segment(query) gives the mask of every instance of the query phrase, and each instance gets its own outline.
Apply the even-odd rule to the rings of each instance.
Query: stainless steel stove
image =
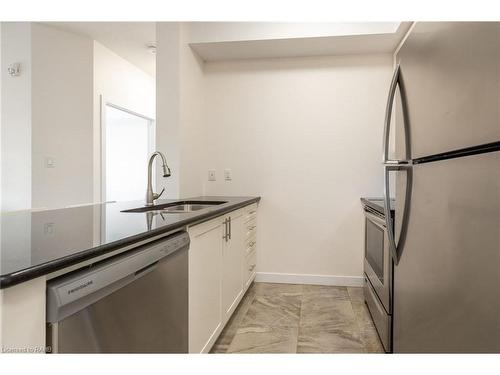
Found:
[[[365,215],[365,231],[364,274],[365,279],[364,286],[365,301],[368,307],[380,338],[386,352],[392,352],[392,311],[393,289],[393,263],[390,251],[385,216],[385,210],[382,198],[361,198]],[[391,205],[391,215],[394,215],[393,205]]]

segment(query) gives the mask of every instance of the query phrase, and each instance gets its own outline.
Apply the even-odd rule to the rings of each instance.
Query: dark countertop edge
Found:
[[[385,215],[385,207],[378,205],[369,200],[372,199],[381,199],[379,198],[374,198],[366,197],[368,198],[363,197],[359,199],[361,200],[361,202],[364,207],[367,206],[378,212],[382,215]],[[395,209],[391,209],[391,217],[395,217],[394,216]]]
[[[261,197],[253,197],[240,202],[228,205],[224,207],[206,212],[194,217],[188,218],[166,226],[125,238],[103,246],[100,246],[86,250],[45,263],[0,276],[0,289],[4,289],[48,274],[96,257],[109,253],[116,250],[121,247],[129,246],[133,244],[164,233],[170,232],[188,225],[192,225],[204,222],[224,214],[260,201]],[[128,249],[123,251],[125,252],[133,249]]]

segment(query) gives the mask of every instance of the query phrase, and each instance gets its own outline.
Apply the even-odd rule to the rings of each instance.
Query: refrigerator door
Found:
[[[418,165],[413,166],[413,184],[406,240],[401,252],[398,266],[394,270],[394,324],[393,328],[394,352],[500,352],[500,151]],[[405,189],[404,174],[398,172],[398,189]]]
[[[405,91],[410,133],[411,158],[414,159],[439,153],[492,142],[500,141],[500,22],[425,22],[417,23],[397,55],[397,61],[400,66],[400,73],[405,84]],[[402,118],[396,107],[396,123],[401,122]],[[400,141],[395,152],[401,153]],[[402,129],[401,124],[397,124],[396,129]]]

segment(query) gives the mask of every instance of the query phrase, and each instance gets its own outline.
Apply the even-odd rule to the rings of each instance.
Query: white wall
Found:
[[[276,273],[358,277],[362,276],[363,240],[363,216],[359,198],[363,196],[380,196],[382,192],[381,146],[386,93],[392,70],[391,56],[348,56],[262,60],[210,63],[205,64],[206,136],[205,175],[208,168],[217,170],[217,182],[205,182],[205,193],[209,195],[262,195],[260,210],[258,271],[266,273]],[[223,180],[223,168],[232,169],[233,179],[230,183]]]
[[[92,105],[91,101],[92,87],[92,53],[90,40],[36,23],[2,23],[2,191],[2,210],[11,210],[60,206],[91,201],[92,158]],[[17,77],[7,76],[7,66],[15,62],[21,62],[21,75]],[[55,168],[46,168],[45,162],[48,157],[55,161]]]
[[[181,78],[180,39],[181,27],[180,23],[158,22],[157,29],[156,85],[156,145],[158,150],[166,153],[167,162],[171,170],[171,177],[166,179],[159,177],[156,183],[158,192],[162,186],[167,190],[163,195],[167,198],[180,198],[180,131],[181,126],[180,119],[180,94]],[[157,176],[161,176],[157,169]]]
[[[95,93],[98,95],[103,95],[107,101],[148,117],[155,118],[155,88],[156,84],[154,78],[128,61],[118,55],[95,40],[93,43],[94,53],[94,77]]]
[[[32,198],[32,206],[36,208],[43,207],[58,207],[92,202],[92,124],[92,86],[93,67],[92,62],[92,41],[88,38],[37,23],[32,23]],[[54,168],[46,168],[46,158],[53,158]]]
[[[205,90],[205,79],[203,69],[204,65],[200,58],[192,50],[188,45],[188,28],[186,24],[183,24],[181,30],[181,99],[180,103],[181,107],[181,165],[180,186],[180,196],[185,197],[202,195],[202,185],[205,177],[204,168],[205,153],[207,144],[205,129],[209,124],[206,120],[206,116],[205,97],[207,93]]]
[[[157,173],[157,190],[164,186],[166,190],[165,197],[169,199],[201,195],[202,191],[205,148],[204,130],[206,123],[204,115],[205,109],[204,103],[205,99],[203,67],[203,63],[191,49],[188,45],[188,32],[187,25],[178,23],[160,22],[157,26],[157,126],[156,137],[158,150],[166,153],[167,160],[173,175],[167,179],[161,178],[161,173]]]
[[[168,198],[195,196],[201,193],[208,195],[262,195],[260,210],[258,271],[264,273],[272,273],[327,276],[323,281],[340,276],[347,277],[348,282],[361,282],[363,258],[363,215],[359,198],[363,196],[378,196],[382,194],[383,181],[380,161],[386,95],[392,72],[392,59],[390,55],[367,55],[212,62],[201,62],[188,47],[188,42],[195,39],[192,27],[175,23],[158,23],[157,28],[158,45],[157,68],[157,135],[158,149],[166,151],[174,173],[167,188]],[[217,169],[217,182],[207,182],[207,169]],[[224,168],[232,169],[233,181],[223,181]]]
[[[1,172],[2,189],[1,204],[2,210],[17,210],[31,207],[31,75],[31,25],[27,23],[9,23],[1,22],[1,46],[2,50],[1,63]],[[11,77],[7,72],[7,67],[14,62],[21,63],[21,76]]]
[[[93,82],[94,86],[93,93],[93,119],[94,123],[93,136],[93,177],[94,181],[93,188],[94,201],[102,201],[101,190],[101,95],[104,101],[121,107],[152,119],[156,119],[155,90],[156,84],[154,78],[96,41],[93,41],[93,61],[94,73]]]
[[[152,118],[155,118],[155,79],[103,46],[86,37],[40,23],[21,22],[17,23],[2,23],[2,56],[1,60],[2,120],[2,210],[12,210],[28,208],[51,208],[100,201],[100,108],[99,95],[103,95],[108,101]],[[19,77],[7,76],[7,66],[14,62],[21,62],[22,73]],[[47,168],[46,163],[47,158],[54,160],[54,168]]]

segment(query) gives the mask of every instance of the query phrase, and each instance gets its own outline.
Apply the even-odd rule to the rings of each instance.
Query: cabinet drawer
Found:
[[[248,237],[255,234],[257,227],[257,223],[256,218],[254,218],[244,224],[247,237]]]
[[[245,243],[247,247],[251,242],[256,242],[257,236],[255,230],[254,232],[250,234],[245,237]]]
[[[245,268],[243,273],[245,277],[245,285],[247,285],[252,281],[255,276],[256,272],[256,252],[253,252],[250,256],[246,258],[245,267],[244,265]]]
[[[252,204],[254,205],[250,205],[247,209],[246,207],[244,216],[245,214],[244,222],[246,223],[254,219],[256,219],[257,215],[257,206],[256,204]]]
[[[246,243],[245,250],[245,256],[248,257],[255,253],[257,243],[255,239],[252,239]]]
[[[366,275],[365,274],[364,287],[364,295],[367,306],[375,326],[379,335],[381,341],[386,352],[391,352],[392,322],[392,316],[387,313],[378,298],[371,284]]]

